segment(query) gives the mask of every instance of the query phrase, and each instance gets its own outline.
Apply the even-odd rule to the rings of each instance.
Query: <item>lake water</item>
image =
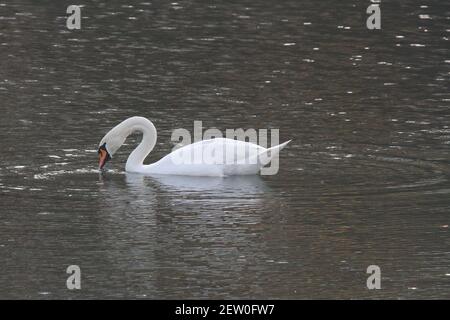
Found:
[[[365,298],[450,298],[450,184],[449,5],[444,1],[412,1],[402,4],[381,3],[381,30],[366,29],[368,1],[207,1],[86,1],[82,11],[82,30],[66,30],[67,1],[0,1],[0,298],[56,299],[89,298],[276,298],[297,299],[320,298],[352,299]],[[125,160],[140,138],[134,135],[112,160],[106,173],[98,174],[97,145],[105,133],[117,123],[134,114],[150,118],[158,130],[158,143],[146,162],[154,162],[172,150],[171,132],[179,127],[192,131],[194,120],[203,121],[203,128],[280,128],[280,141],[294,139],[281,153],[279,174],[271,176],[220,178],[148,177],[124,173]],[[376,264],[381,270],[381,290],[367,290],[367,266]],[[81,267],[81,290],[67,290],[68,265]]]

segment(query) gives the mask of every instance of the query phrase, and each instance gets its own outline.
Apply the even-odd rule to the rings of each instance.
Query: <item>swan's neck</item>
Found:
[[[136,172],[141,170],[145,159],[155,146],[157,138],[157,132],[155,127],[152,122],[147,119],[139,117],[134,121],[130,124],[129,133],[130,134],[134,132],[142,132],[143,136],[141,143],[137,147],[134,151],[130,154],[126,163],[126,171],[132,172]]]

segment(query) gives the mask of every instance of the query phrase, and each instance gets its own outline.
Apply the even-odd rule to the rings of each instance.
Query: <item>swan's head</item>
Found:
[[[98,150],[99,158],[99,169],[101,170],[105,166],[106,162],[110,160],[112,158],[110,154],[107,150],[106,143],[104,143],[104,144],[100,146]]]
[[[108,132],[103,138],[99,144],[98,155],[99,153],[99,169],[101,170],[123,144],[125,142],[127,135],[120,124],[119,124]]]

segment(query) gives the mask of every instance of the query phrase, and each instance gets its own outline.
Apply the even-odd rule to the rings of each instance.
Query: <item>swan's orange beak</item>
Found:
[[[112,159],[111,158],[105,147],[106,146],[101,146],[98,151],[99,157],[99,170],[103,169],[103,168],[108,160]]]

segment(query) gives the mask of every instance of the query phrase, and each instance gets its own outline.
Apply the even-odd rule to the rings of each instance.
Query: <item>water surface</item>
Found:
[[[410,1],[400,4],[382,3],[382,31],[368,31],[365,26],[367,1],[213,1],[202,3],[191,1],[87,1],[82,9],[82,30],[68,31],[65,26],[67,1],[0,1],[0,298],[64,299],[79,298],[339,298],[450,298],[449,175],[450,120],[449,103],[449,6],[443,1]],[[192,129],[194,120],[202,121],[204,128],[280,128],[280,141],[294,139],[281,153],[279,173],[275,176],[226,178],[146,177],[124,173],[125,160],[140,138],[134,135],[113,159],[107,172],[101,176],[97,169],[97,145],[104,134],[117,123],[133,114],[151,118],[158,131],[158,143],[146,162],[154,162],[172,150],[171,133],[176,128]],[[82,271],[82,290],[72,291],[66,289],[66,266],[78,264]],[[382,290],[366,289],[366,267],[378,264],[382,273]]]

